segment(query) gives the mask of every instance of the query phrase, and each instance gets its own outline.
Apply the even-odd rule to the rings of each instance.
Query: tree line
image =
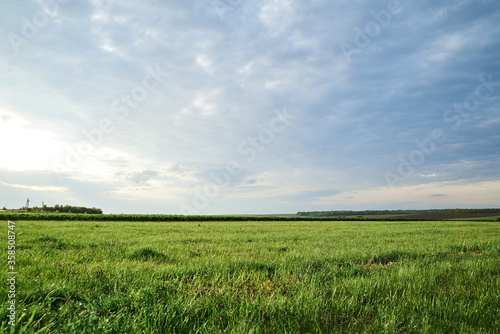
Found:
[[[103,214],[102,209],[94,207],[90,208],[82,206],[59,205],[57,204],[53,207],[48,207],[46,204],[41,207],[37,207],[37,206],[29,208],[23,208],[15,211],[25,210],[26,212],[35,213],[63,213],[86,214]]]
[[[198,222],[209,221],[299,221],[392,221],[390,220],[399,221],[407,220],[410,221],[428,221],[437,219],[404,219],[382,218],[342,217],[290,217],[268,216],[219,216],[197,215],[173,215],[151,214],[86,214],[64,213],[36,213],[0,212],[0,220],[28,220],[33,221],[37,220],[54,221],[126,221],[165,222],[194,221]]]
[[[325,217],[348,216],[387,215],[431,215],[429,214],[437,215],[460,214],[477,214],[475,213],[495,214],[500,213],[500,208],[471,209],[461,209],[457,208],[455,209],[437,209],[415,210],[369,210],[351,211],[347,210],[327,211],[316,211],[298,212],[297,215],[303,217]]]

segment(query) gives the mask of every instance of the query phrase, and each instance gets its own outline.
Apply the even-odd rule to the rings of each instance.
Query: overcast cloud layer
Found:
[[[500,2],[495,0],[434,1],[231,0],[159,1],[71,1],[67,0],[21,1],[0,0],[0,206],[20,208],[29,196],[32,206],[63,204],[101,207],[106,213],[291,213],[308,210],[500,207]]]

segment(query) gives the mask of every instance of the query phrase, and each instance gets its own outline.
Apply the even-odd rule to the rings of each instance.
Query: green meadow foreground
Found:
[[[2,270],[0,319],[4,332],[49,333],[351,333],[496,333],[500,327],[500,223],[475,221],[405,222],[336,222],[332,221],[222,222],[92,222],[18,221],[16,225],[16,310],[17,326],[7,325],[7,270]],[[7,231],[5,222],[1,239],[1,257],[7,266]]]

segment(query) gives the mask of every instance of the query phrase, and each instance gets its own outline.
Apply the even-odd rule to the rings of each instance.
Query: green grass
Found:
[[[257,222],[73,222],[19,221],[16,225],[17,295],[17,332],[38,333],[420,333],[495,333],[500,326],[500,225],[496,222],[464,221],[416,222],[313,222],[305,221]],[[1,302],[0,319],[5,332],[15,332],[7,323],[7,284],[1,284],[0,289]],[[3,227],[1,242],[7,246],[7,228]],[[1,257],[7,263],[6,247],[1,246]],[[5,269],[0,276],[3,283],[7,277]]]

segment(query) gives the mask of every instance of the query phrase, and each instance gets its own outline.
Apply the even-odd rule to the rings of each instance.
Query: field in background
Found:
[[[412,220],[440,220],[476,218],[484,218],[484,220],[493,220],[500,215],[500,208],[479,208],[474,209],[456,208],[454,209],[419,209],[397,210],[365,210],[351,211],[347,210],[327,211],[320,211],[298,212],[296,216],[303,217],[337,217],[339,216],[348,218],[351,217],[361,217],[371,219],[389,220],[393,219]]]
[[[488,217],[483,217],[465,218],[460,218],[455,220],[469,220],[486,221],[497,221],[500,217],[500,216],[490,216]]]
[[[409,215],[369,215],[363,216],[363,218],[384,219],[392,220],[395,219],[413,220],[411,219],[420,220],[475,220],[494,221],[500,216],[496,215],[482,214],[462,214],[456,215],[452,214],[446,215],[413,215],[407,214]]]
[[[220,332],[249,333],[374,332],[378,333],[461,332],[495,333],[500,326],[500,224],[495,222],[467,221],[413,222],[305,221],[193,222],[17,221],[16,225],[17,293],[18,330],[43,333],[65,332],[92,333],[122,332],[133,333],[215,333]],[[0,316],[3,328],[7,328],[7,283],[0,286],[1,301]],[[1,237],[3,245],[7,245],[6,228]],[[2,258],[7,261],[6,247],[1,247]],[[2,271],[0,278],[6,283],[6,272]]]

